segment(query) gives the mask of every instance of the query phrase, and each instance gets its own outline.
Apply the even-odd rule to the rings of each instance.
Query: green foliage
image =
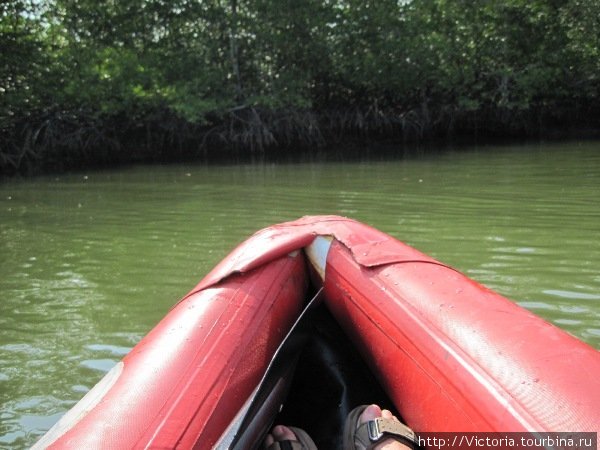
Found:
[[[196,148],[212,141],[260,150],[286,142],[324,143],[339,135],[379,133],[423,136],[456,130],[526,130],[550,117],[554,124],[584,119],[597,125],[600,81],[600,3],[595,0],[506,0],[499,2],[475,2],[467,0],[252,0],[14,0],[0,3],[0,170],[64,157],[66,149],[79,145],[85,132],[92,136],[84,142],[101,143],[121,152],[127,142],[144,137],[143,148],[150,153],[174,142]]]

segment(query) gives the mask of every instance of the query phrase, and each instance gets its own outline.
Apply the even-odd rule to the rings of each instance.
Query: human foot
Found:
[[[403,424],[388,410],[383,410],[377,405],[361,406],[352,411],[348,417],[344,433],[344,450],[360,450],[364,449],[369,450],[403,450],[417,448],[413,445],[415,437],[413,431]]]
[[[307,433],[299,428],[276,425],[265,439],[264,448],[268,450],[317,450],[317,447]]]

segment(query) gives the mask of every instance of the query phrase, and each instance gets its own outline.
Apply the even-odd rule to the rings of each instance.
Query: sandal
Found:
[[[267,450],[318,450],[314,442],[307,433],[303,430],[299,428],[288,426],[288,427],[295,435],[298,440],[291,440],[277,441],[272,444],[265,449]]]
[[[344,445],[344,450],[368,450],[387,439],[393,439],[408,446],[413,449],[419,449],[418,441],[416,436],[412,429],[398,421],[381,417],[366,422],[357,427],[358,422],[361,415],[369,405],[362,405],[351,411],[347,418],[345,423],[343,439]]]

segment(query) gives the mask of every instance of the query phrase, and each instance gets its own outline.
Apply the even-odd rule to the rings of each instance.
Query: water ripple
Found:
[[[114,365],[187,291],[238,243],[264,226],[310,214],[344,214],[370,224],[451,265],[594,346],[600,349],[600,239],[600,152],[596,143],[535,147],[492,148],[455,151],[411,159],[382,158],[358,161],[311,161],[295,164],[141,167],[87,174],[87,180],[80,174],[8,182],[0,185],[0,294],[0,446],[27,448]]]

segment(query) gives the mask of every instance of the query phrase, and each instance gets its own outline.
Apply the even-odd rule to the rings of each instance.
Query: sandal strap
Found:
[[[413,430],[404,424],[396,420],[388,419],[380,417],[369,421],[359,426],[355,435],[362,444],[365,445],[366,450],[369,450],[381,442],[387,439],[393,439],[405,444],[414,449],[419,448],[418,439]]]
[[[290,426],[288,427],[295,435],[298,440],[291,440],[279,441],[275,442],[269,446],[267,450],[318,450],[314,442],[310,436],[303,430],[296,427]]]

